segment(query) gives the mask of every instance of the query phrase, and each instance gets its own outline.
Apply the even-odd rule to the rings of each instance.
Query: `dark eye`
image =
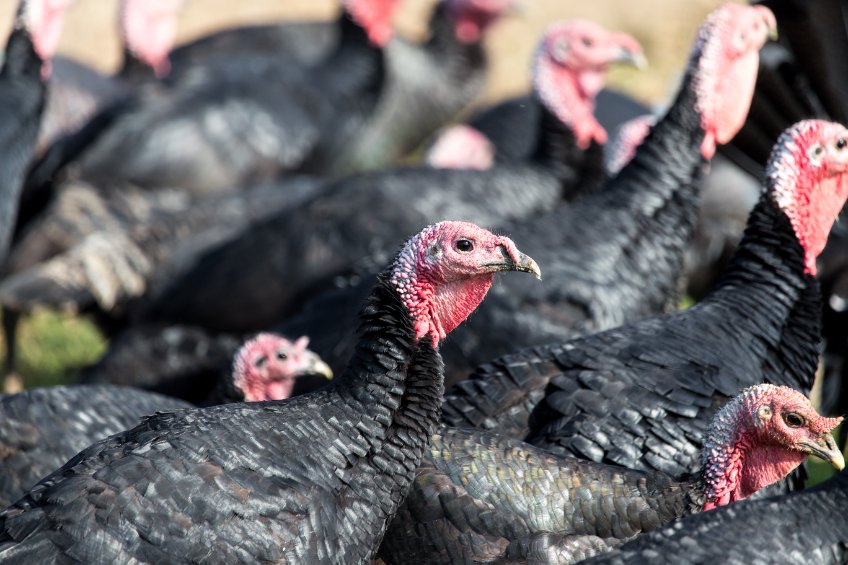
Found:
[[[583,38],[582,39],[582,44],[586,47],[591,47],[593,46],[593,42],[592,39],[585,37]]]
[[[280,360],[286,360],[287,358],[287,354],[281,351],[278,351],[276,354],[277,359]]]
[[[790,427],[794,428],[798,428],[804,425],[805,421],[804,417],[796,413],[790,413],[786,413],[783,417],[786,424]]]
[[[841,150],[845,148],[848,144],[848,140],[844,138],[839,138],[841,139],[838,139],[835,145],[838,150]]]
[[[466,253],[470,252],[474,249],[474,245],[472,241],[468,239],[459,239],[455,244],[455,249],[460,252]]]
[[[263,356],[258,357],[254,362],[255,367],[260,368],[262,368],[267,362],[267,357],[263,355]]]

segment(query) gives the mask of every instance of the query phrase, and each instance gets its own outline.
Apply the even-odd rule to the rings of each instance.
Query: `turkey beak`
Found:
[[[519,251],[514,259],[507,248],[501,245],[499,248],[503,257],[503,261],[484,264],[483,266],[491,269],[491,272],[508,271],[514,271],[530,273],[534,274],[537,279],[541,280],[541,272],[536,262],[530,257],[520,252]]]
[[[845,461],[844,456],[837,445],[835,440],[831,433],[825,433],[820,436],[818,441],[807,439],[799,440],[798,443],[803,449],[811,454],[816,456],[829,463],[838,471],[842,471],[845,467]]]
[[[622,46],[618,48],[618,52],[617,55],[612,62],[634,66],[637,70],[645,70],[649,66],[646,58],[642,51],[634,51],[626,47]]]
[[[313,354],[310,357],[304,372],[313,373],[324,377],[330,381],[333,377],[333,372],[329,365],[325,362],[317,355]]]

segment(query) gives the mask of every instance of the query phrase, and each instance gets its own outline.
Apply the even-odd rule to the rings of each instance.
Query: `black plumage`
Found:
[[[40,388],[0,397],[0,484],[0,505],[4,508],[22,496],[38,481],[62,465],[71,457],[95,441],[137,425],[143,417],[160,410],[173,410],[192,406],[184,401],[127,387],[103,385]]]
[[[389,258],[392,242],[400,239],[399,235],[446,217],[459,218],[483,225],[497,225],[506,217],[525,217],[552,206],[561,198],[562,184],[571,181],[571,168],[553,165],[555,156],[545,156],[542,162],[499,166],[486,171],[455,170],[409,167],[352,176],[336,182],[307,204],[267,219],[208,253],[196,266],[141,307],[140,320],[196,325],[218,331],[245,332],[269,327],[298,310],[304,300],[334,286],[335,278],[373,272]],[[570,138],[570,132],[562,129],[548,135]],[[210,299],[220,305],[214,312],[206,307]],[[574,152],[573,140],[565,150]],[[269,288],[267,281],[277,281]]]
[[[648,473],[557,456],[533,446],[482,431],[441,428],[434,436],[408,496],[389,528],[378,555],[391,565],[406,563],[571,563],[607,550],[634,536],[700,510],[704,503],[703,482],[698,476],[681,483],[659,473]]]
[[[362,313],[358,347],[346,370],[324,389],[286,401],[239,404],[156,414],[131,430],[109,437],[81,452],[0,515],[0,553],[4,559],[35,558],[109,563],[133,558],[143,561],[201,561],[210,557],[229,562],[269,561],[350,563],[367,561],[375,552],[388,522],[405,496],[423,452],[438,422],[443,389],[441,360],[435,349],[437,340],[467,316],[485,296],[495,272],[509,270],[539,273],[538,266],[509,240],[467,223],[446,222],[429,227],[408,242],[388,271],[382,275]],[[445,292],[457,303],[444,302]]]
[[[210,558],[230,562],[280,561],[360,563],[375,551],[386,521],[402,500],[437,417],[441,386],[439,357],[426,340],[416,347],[413,326],[395,290],[384,281],[374,291],[373,299],[363,313],[362,340],[348,370],[327,389],[283,402],[240,404],[159,414],[145,420],[141,425],[89,447],[35,487],[28,495],[0,515],[0,554],[5,559],[68,559],[107,563],[129,559],[199,561]]]
[[[675,524],[640,537],[605,555],[586,561],[587,565],[616,565],[646,563],[725,563],[729,565],[836,565],[848,562],[848,522],[842,517],[848,504],[848,473],[843,472],[820,485],[806,490],[755,501],[745,501],[709,512],[689,517]]]
[[[697,470],[699,441],[718,403],[735,394],[740,388],[765,381],[809,392],[820,352],[821,302],[818,280],[805,271],[806,254],[785,212],[778,208],[775,184],[792,164],[776,171],[750,217],[746,234],[720,284],[706,299],[687,310],[656,317],[569,342],[521,351],[483,366],[470,378],[445,395],[444,420],[453,425],[470,425],[497,429],[555,451],[639,469],[655,469],[677,476]],[[780,147],[791,147],[794,142],[788,132],[775,149],[775,162],[780,158]],[[805,191],[813,181],[798,180]],[[820,229],[831,227],[823,218]]]

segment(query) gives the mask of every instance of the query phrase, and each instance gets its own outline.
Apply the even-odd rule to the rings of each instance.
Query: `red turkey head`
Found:
[[[167,75],[170,70],[168,55],[175,41],[180,10],[182,9],[183,0],[122,0],[119,13],[120,29],[127,50],[144,63],[151,67],[159,78]]]
[[[439,168],[486,170],[493,166],[495,150],[492,144],[485,135],[473,127],[463,124],[449,127],[441,131],[436,140],[429,149],[426,156],[426,161],[429,166]]]
[[[342,0],[343,6],[357,24],[365,30],[370,40],[375,46],[384,47],[391,39],[393,35],[392,19],[400,0]]]
[[[392,266],[390,280],[413,320],[417,340],[429,335],[434,346],[473,312],[486,295],[493,281],[494,273],[502,271],[516,271],[533,273],[540,278],[540,271],[534,260],[520,252],[508,237],[496,235],[474,224],[454,221],[445,221],[428,227],[408,241],[401,250]]]
[[[250,402],[285,399],[291,396],[297,377],[307,374],[319,374],[331,379],[332,372],[328,365],[322,361],[318,355],[307,349],[309,339],[304,336],[293,342],[274,334],[262,333],[243,345],[235,357],[233,368],[233,385],[244,394],[245,401]]]
[[[700,151],[705,159],[711,159],[715,152],[716,144],[726,143],[733,138],[745,122],[753,96],[759,62],[759,51],[770,36],[776,33],[776,19],[772,12],[764,6],[750,6],[739,4],[725,4],[712,12],[700,29],[690,62],[690,72],[694,71],[695,89],[697,105],[705,135]]]
[[[712,420],[702,451],[707,499],[704,511],[747,497],[765,487],[784,478],[811,454],[828,461],[839,471],[845,467],[844,458],[830,433],[843,419],[821,417],[803,394],[789,387],[762,384],[747,388],[720,410]]]
[[[468,44],[479,42],[486,29],[498,19],[513,8],[516,0],[445,0],[454,20],[454,29],[455,35],[459,41]]]
[[[47,78],[50,72],[51,60],[55,53],[60,39],[65,12],[73,4],[75,0],[21,0],[16,21],[16,27],[24,27],[29,33],[36,52],[43,62],[42,71],[42,77]]]
[[[773,149],[767,168],[767,177],[776,204],[788,217],[797,238],[805,253],[805,272],[816,275],[816,261],[825,245],[832,226],[848,198],[848,130],[840,124],[819,120],[805,120],[794,125],[784,132]]]
[[[583,20],[554,23],[547,28],[536,55],[533,74],[535,90],[545,106],[573,131],[578,147],[587,149],[591,142],[606,143],[607,133],[594,117],[595,97],[604,86],[605,74],[609,65],[618,62],[642,66],[646,63],[641,47],[632,36],[622,33],[611,32],[592,22]]]

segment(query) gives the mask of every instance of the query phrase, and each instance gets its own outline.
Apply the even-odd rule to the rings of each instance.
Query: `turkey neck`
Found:
[[[701,124],[701,118],[696,110],[697,98],[693,90],[691,75],[687,77],[674,103],[637,150],[633,158],[607,185],[592,202],[600,202],[605,206],[652,219],[661,209],[672,207],[678,210],[675,224],[666,226],[667,230],[686,230],[684,239],[688,240],[694,225],[700,198],[700,181],[705,171],[706,161],[699,150],[705,134]],[[649,237],[655,230],[644,230],[643,235]]]
[[[41,78],[42,61],[36,52],[29,34],[25,29],[16,29],[11,34],[6,45],[5,60],[0,76],[0,100],[3,106],[0,112],[5,112],[0,118],[0,156],[2,163],[0,167],[0,266],[5,260],[16,218],[26,170],[34,151],[44,103],[46,87]]]
[[[456,81],[467,81],[469,74],[478,73],[487,66],[485,53],[480,42],[464,43],[457,38],[454,28],[454,21],[445,2],[439,2],[429,21],[430,37],[424,45],[424,50],[430,58],[438,61],[440,71],[452,77]]]
[[[573,131],[554,114],[535,94],[533,101],[540,106],[539,117],[538,134],[535,147],[530,157],[531,162],[536,164],[551,172],[562,185],[563,199],[569,201],[597,192],[607,178],[603,168],[603,148],[593,140],[587,150],[582,150],[577,146]]]
[[[426,428],[420,446],[439,422],[443,389],[443,375],[440,355],[428,344],[428,337],[416,344],[415,331],[406,308],[385,274],[380,275],[370,298],[361,314],[362,320],[355,352],[345,371],[332,384],[333,389],[359,411],[380,424],[372,440],[387,439],[400,428],[405,428],[415,435]]]
[[[821,297],[818,279],[804,272],[804,251],[795,235],[788,218],[774,203],[772,190],[764,193],[751,213],[745,233],[728,269],[723,275],[716,288],[704,301],[705,309],[716,303],[730,312],[734,332],[753,335],[766,342],[770,356],[778,363],[776,370],[767,380],[776,384],[784,384],[809,393],[820,352],[821,330]]]
[[[321,65],[322,85],[340,94],[348,94],[354,102],[362,97],[375,98],[380,94],[385,76],[383,53],[382,48],[372,45],[365,30],[345,11],[341,17],[339,42],[332,55]],[[373,105],[373,101],[363,103],[367,106]]]

